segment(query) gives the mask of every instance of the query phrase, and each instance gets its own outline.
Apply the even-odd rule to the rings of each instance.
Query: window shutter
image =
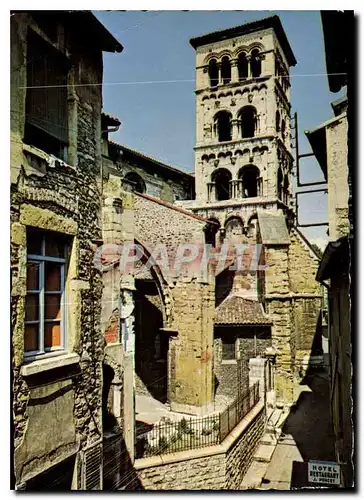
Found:
[[[30,30],[28,41],[27,66],[27,87],[26,118],[28,123],[49,134],[64,143],[68,143],[68,113],[67,90],[67,82],[68,62],[65,56]]]
[[[102,455],[103,453],[102,440],[101,440],[85,448],[82,452],[83,456],[82,465],[82,490],[102,490],[103,462]]]

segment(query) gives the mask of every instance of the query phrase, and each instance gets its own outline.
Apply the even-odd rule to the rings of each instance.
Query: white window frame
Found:
[[[27,268],[29,263],[34,263],[39,264],[39,281],[37,290],[27,290],[26,295],[38,295],[39,299],[38,305],[39,307],[39,313],[38,320],[25,320],[25,325],[30,324],[38,324],[38,350],[30,351],[24,351],[23,356],[26,360],[34,360],[40,358],[49,357],[65,353],[66,349],[66,319],[65,274],[66,257],[63,258],[47,256],[45,254],[45,242],[47,237],[51,238],[50,233],[44,233],[42,237],[41,246],[41,254],[27,254]],[[44,325],[46,322],[55,323],[55,319],[49,320],[44,319],[45,311],[45,306],[44,297],[47,293],[51,295],[61,294],[60,307],[60,346],[47,348],[44,347]],[[55,291],[45,292],[45,262],[60,263],[61,283],[60,292]],[[65,244],[63,249],[66,251]]]

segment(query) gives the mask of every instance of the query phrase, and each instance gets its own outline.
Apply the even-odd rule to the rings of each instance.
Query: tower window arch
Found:
[[[215,185],[215,196],[218,201],[222,200],[226,200],[230,199],[231,195],[231,191],[230,187],[231,183],[232,175],[230,171],[224,168],[220,168],[213,173],[212,177],[212,181]]]
[[[239,113],[239,117],[241,132],[241,137],[244,138],[254,137],[256,132],[257,116],[256,109],[252,106],[245,106]]]
[[[231,122],[232,114],[227,111],[220,111],[215,115],[214,122],[214,129],[215,135],[218,139],[219,142],[228,141],[232,140],[231,129]]]
[[[236,216],[232,216],[226,221],[224,226],[225,230],[225,237],[229,240],[237,238],[240,238],[243,234],[244,225],[242,220],[241,218]]]
[[[126,181],[126,190],[133,191],[141,193],[145,193],[146,191],[146,186],[144,181],[141,176],[133,172],[128,172],[124,177],[124,181]]]
[[[261,189],[260,174],[259,170],[256,166],[252,165],[248,165],[241,168],[239,172],[239,179],[242,183],[242,192],[244,198],[256,197],[261,194]]]
[[[209,67],[208,70],[210,81],[210,85],[211,87],[215,87],[218,85],[219,77],[219,71],[216,59],[211,59],[209,63]]]
[[[284,139],[286,135],[286,123],[284,119],[282,119],[281,126],[281,132]]]
[[[248,61],[245,53],[243,52],[239,54],[238,59],[238,67],[239,81],[242,81],[248,78]]]
[[[231,64],[228,56],[224,56],[221,61],[221,75],[223,83],[226,84],[230,82],[231,80]]]
[[[279,132],[280,130],[280,114],[278,110],[276,112],[276,131]]]
[[[283,178],[282,169],[279,167],[277,175],[277,191],[278,199],[282,200],[283,194]]]
[[[215,218],[212,217],[207,220],[208,224],[207,223],[204,229],[205,237],[205,242],[206,244],[210,244],[214,249],[216,246],[216,234],[218,233],[220,226],[220,222]]]
[[[253,49],[251,53],[251,62],[250,60],[251,66],[251,75],[254,79],[255,78],[259,77],[261,74],[261,62],[259,53],[260,53],[259,49]]]

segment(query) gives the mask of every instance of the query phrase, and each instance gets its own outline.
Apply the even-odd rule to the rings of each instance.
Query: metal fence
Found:
[[[174,421],[167,419],[159,423],[147,432],[139,433],[136,440],[136,458],[141,458],[210,446],[220,444],[225,438],[259,401],[259,382],[256,382],[253,386],[243,392],[221,413],[200,418],[184,418],[179,421]]]
[[[225,438],[236,426],[251,410],[259,401],[259,381],[248,389],[242,392],[224,411],[219,414],[219,430],[220,442],[222,442]]]

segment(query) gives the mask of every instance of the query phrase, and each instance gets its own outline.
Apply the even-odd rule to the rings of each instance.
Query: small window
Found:
[[[39,355],[57,351],[65,350],[65,291],[66,239],[56,233],[47,232],[36,230],[28,230],[27,235],[27,291],[25,309],[25,331],[24,348],[25,356]]]
[[[144,181],[141,176],[136,173],[132,172],[128,172],[124,177],[124,186],[125,190],[135,192],[142,193],[146,193],[146,186]]]
[[[210,87],[213,88],[217,86],[219,81],[219,70],[217,65],[217,61],[214,59],[212,59],[209,63],[209,70],[208,68],[210,83]]]
[[[254,79],[255,78],[259,77],[261,74],[261,62],[260,58],[259,51],[258,49],[254,49],[251,53],[251,75]]]
[[[24,137],[24,142],[34,146],[67,162],[68,136],[68,103],[67,78],[69,67],[69,62],[66,56],[52,46],[31,30],[29,29],[27,49],[27,80],[26,111]]]
[[[222,360],[224,361],[231,360],[229,361],[237,359],[236,358],[236,353],[235,338],[232,338],[228,336],[222,338]]]
[[[221,67],[221,73],[222,79],[224,84],[230,83],[231,79],[231,67],[229,58],[226,56],[222,58]]]

